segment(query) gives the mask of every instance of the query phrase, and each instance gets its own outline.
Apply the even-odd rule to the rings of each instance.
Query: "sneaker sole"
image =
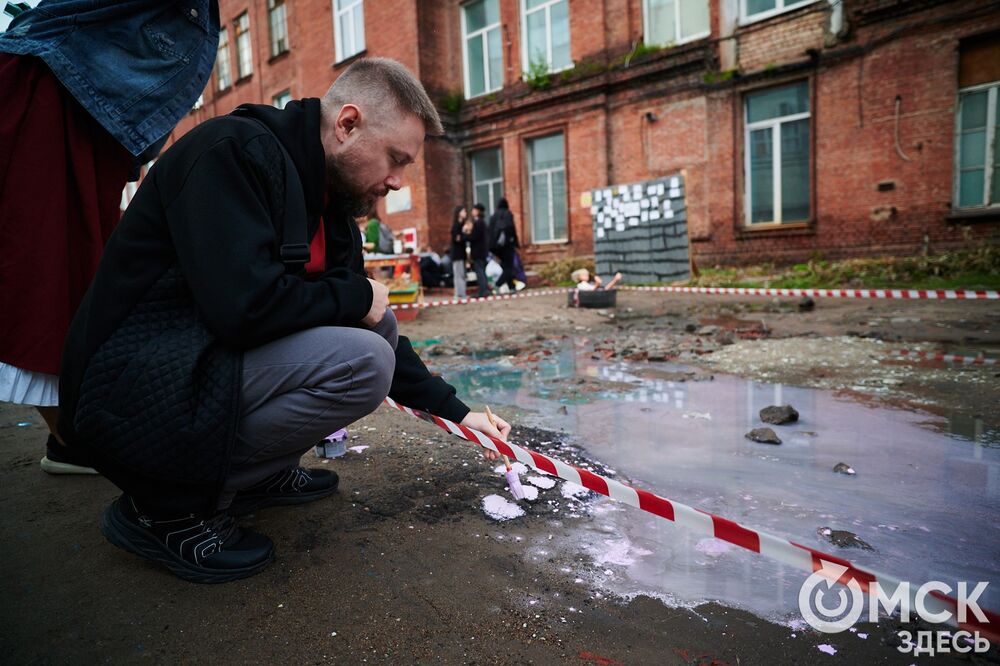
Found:
[[[229,513],[234,516],[242,516],[263,509],[281,506],[290,506],[308,503],[322,499],[336,493],[339,487],[339,478],[338,483],[329,488],[313,491],[313,493],[282,496],[267,496],[236,498],[230,508]]]
[[[110,543],[126,551],[165,567],[178,577],[191,582],[207,584],[222,583],[253,576],[271,563],[274,558],[274,548],[269,553],[267,559],[250,567],[223,570],[200,567],[184,560],[168,549],[159,541],[125,519],[121,514],[116,500],[103,511],[100,520],[100,531]]]
[[[41,469],[49,474],[58,475],[99,475],[98,471],[89,467],[54,461],[50,459],[46,456],[41,459],[40,464]]]

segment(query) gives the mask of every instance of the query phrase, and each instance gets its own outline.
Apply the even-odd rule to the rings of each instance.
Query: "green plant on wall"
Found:
[[[442,96],[440,101],[441,107],[443,110],[449,113],[458,113],[460,110],[464,101],[464,95],[460,92],[450,92]]]
[[[608,67],[602,62],[597,60],[583,59],[571,68],[561,72],[558,77],[561,82],[567,81],[605,72]]]
[[[737,70],[733,69],[717,71],[707,71],[703,77],[704,82],[710,84],[720,83],[732,80],[737,77]]]
[[[548,63],[544,59],[538,58],[533,58],[530,62],[525,77],[525,81],[533,90],[541,90],[547,88],[551,85],[551,76]]]
[[[668,49],[673,48],[674,44],[670,43],[663,45],[649,45],[641,41],[636,43],[633,49],[629,52],[620,56],[611,62],[610,67],[612,69],[623,67],[627,68],[634,61],[641,60],[646,57]]]

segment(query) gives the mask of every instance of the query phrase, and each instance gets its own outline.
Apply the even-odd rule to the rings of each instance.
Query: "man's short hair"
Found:
[[[334,82],[322,99],[324,109],[339,110],[344,104],[356,104],[369,114],[374,109],[390,107],[399,111],[415,115],[423,121],[426,135],[442,135],[444,131],[437,111],[419,80],[402,64],[389,58],[373,57],[359,59],[350,65]]]
[[[481,203],[476,203],[473,207],[474,209],[484,213],[486,212],[486,206]]]

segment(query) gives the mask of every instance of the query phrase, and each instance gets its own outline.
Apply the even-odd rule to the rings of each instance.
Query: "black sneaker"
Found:
[[[279,472],[251,487],[237,493],[229,510],[232,515],[243,515],[260,509],[277,506],[302,504],[314,501],[333,494],[337,490],[339,479],[337,474],[331,470],[296,467]]]
[[[172,519],[153,518],[141,511],[130,497],[124,494],[105,509],[100,520],[101,531],[112,544],[143,558],[163,565],[180,578],[196,583],[220,583],[247,577],[256,574],[269,564],[274,556],[273,542],[267,537],[248,529],[241,529],[227,513],[220,513],[208,518],[200,518],[192,514]]]
[[[86,475],[98,475],[97,471],[90,466],[90,462],[80,450],[60,444],[53,434],[49,434],[46,444],[46,455],[41,459],[40,464],[42,470],[50,474],[59,475],[79,474]]]

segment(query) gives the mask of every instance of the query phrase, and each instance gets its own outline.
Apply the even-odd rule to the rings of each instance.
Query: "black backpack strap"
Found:
[[[237,119],[252,122],[273,136],[284,157],[284,187],[285,199],[283,207],[282,232],[282,243],[279,249],[280,258],[288,272],[294,274],[300,272],[310,260],[310,246],[308,240],[308,216],[305,209],[305,197],[301,182],[296,177],[297,170],[288,151],[281,142],[265,124],[255,119],[238,116],[230,116]]]

